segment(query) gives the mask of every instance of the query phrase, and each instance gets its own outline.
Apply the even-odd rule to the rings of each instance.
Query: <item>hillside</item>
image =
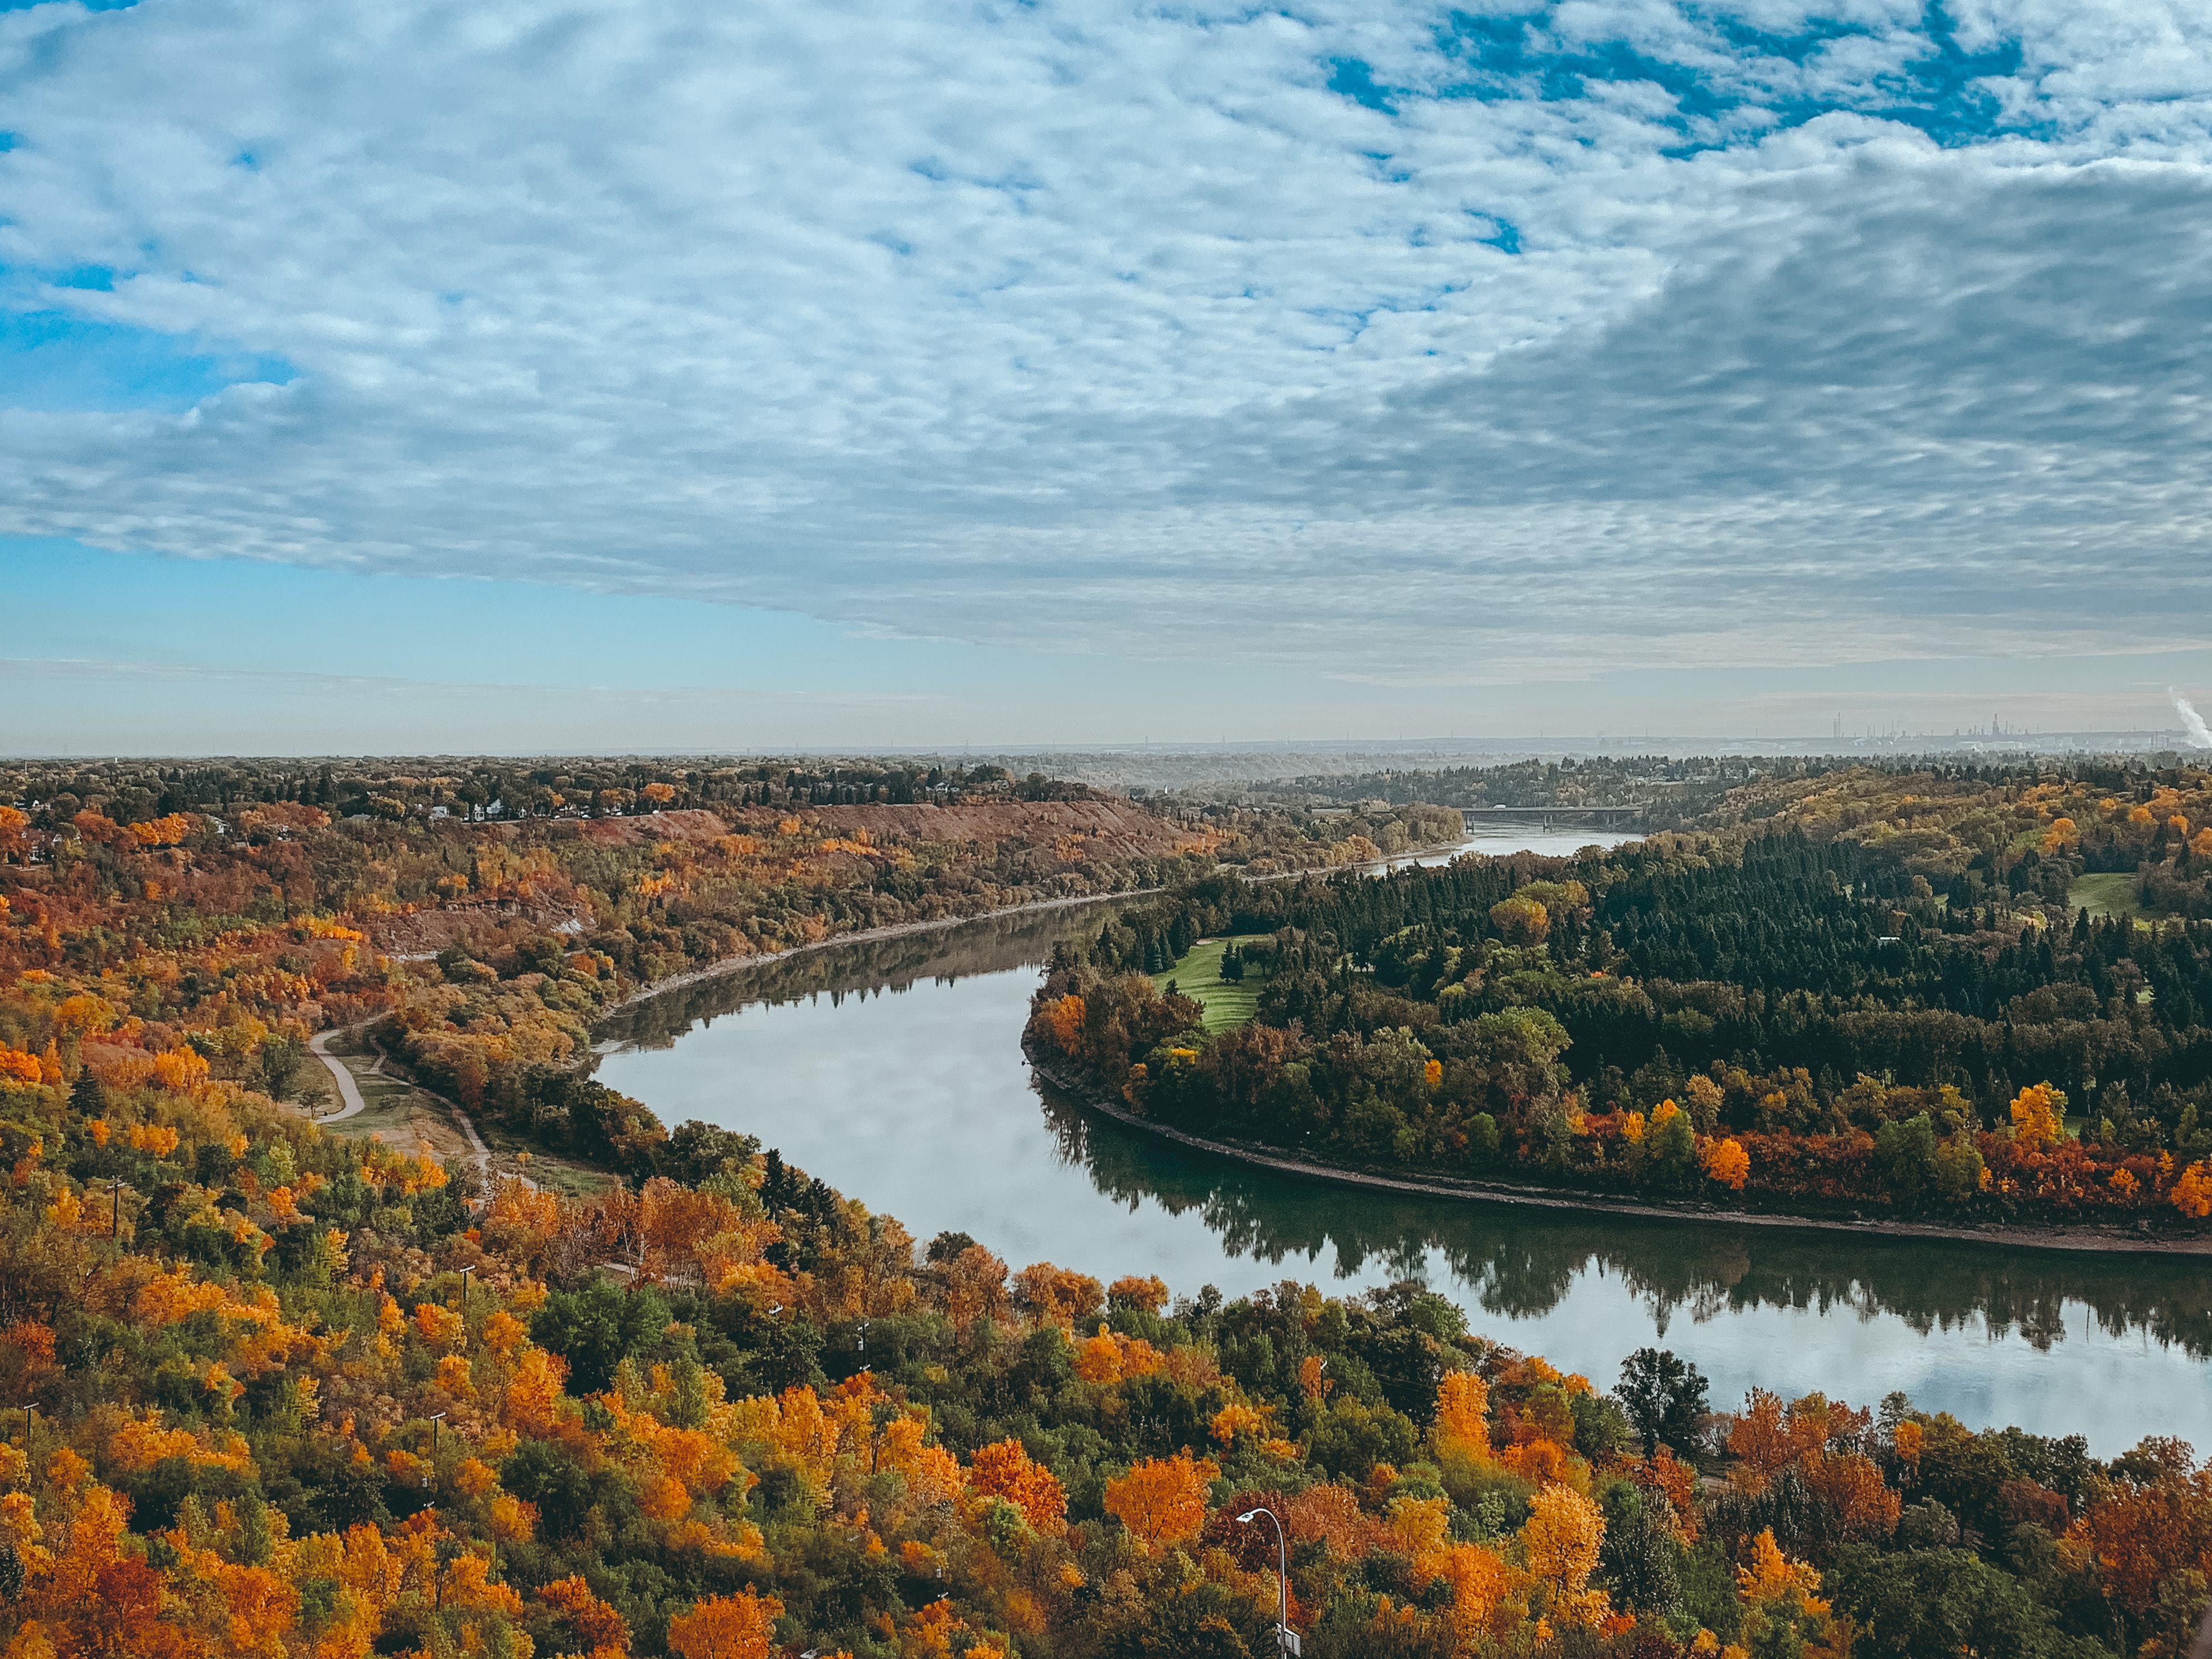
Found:
[[[1052,848],[1063,863],[1078,863],[1098,858],[1157,858],[1210,854],[1224,837],[1206,829],[1185,829],[1131,802],[1120,800],[1048,801],[984,799],[945,805],[883,804],[799,808],[787,813],[770,809],[746,809],[732,816],[748,828],[769,829],[788,817],[823,834],[877,842],[970,843],[994,848],[1005,842]]]

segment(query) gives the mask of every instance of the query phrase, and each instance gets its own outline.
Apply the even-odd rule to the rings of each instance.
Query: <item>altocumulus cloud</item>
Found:
[[[2201,643],[2206,635],[2212,33],[2199,9],[2143,2],[1695,5],[1595,0],[1521,11],[1334,3],[1288,9],[883,3],[739,7],[507,0],[148,0],[119,10],[52,3],[0,14],[0,307],[38,322],[40,373],[0,380],[0,528],[196,556],[501,575],[796,609],[844,623],[996,642],[1261,656],[1379,680],[1481,681],[1572,663],[1770,662]],[[57,327],[235,369],[190,398],[52,396]]]

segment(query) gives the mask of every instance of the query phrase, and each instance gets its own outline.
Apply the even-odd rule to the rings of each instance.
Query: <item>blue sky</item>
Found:
[[[95,7],[0,5],[0,572],[11,599],[0,750],[775,747],[1593,731],[1650,722],[1688,733],[1893,723],[2130,726],[2163,720],[2164,686],[2212,690],[2205,317],[2212,309],[2212,23],[2199,7],[2136,3],[1581,0],[1545,7],[848,3],[708,11],[665,3],[174,0]]]

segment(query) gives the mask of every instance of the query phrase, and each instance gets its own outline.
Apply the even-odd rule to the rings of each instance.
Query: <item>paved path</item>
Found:
[[[326,1047],[332,1038],[359,1026],[338,1028],[317,1035],[309,1044],[312,1052],[329,1069],[344,1104],[340,1111],[313,1120],[326,1127],[365,1111],[367,1102],[350,1068]],[[469,1144],[481,1176],[484,1193],[489,1196],[495,1181],[491,1151],[481,1137],[469,1113],[460,1104],[412,1080],[408,1086],[447,1107]],[[370,1074],[386,1077],[383,1057],[380,1053]],[[515,1176],[533,1189],[537,1184],[525,1176]]]
[[[314,1120],[325,1125],[354,1116],[366,1109],[367,1103],[350,1070],[341,1060],[331,1054],[327,1046],[332,1037],[356,1028],[349,1027],[324,1032],[313,1038],[309,1045],[312,1052],[330,1072],[337,1085],[343,1104],[340,1111]]]

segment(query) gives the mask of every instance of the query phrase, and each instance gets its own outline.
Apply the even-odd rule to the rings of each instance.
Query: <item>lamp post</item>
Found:
[[[1279,1546],[1279,1621],[1277,1628],[1279,1653],[1297,1659],[1301,1651],[1298,1635],[1287,1624],[1287,1560],[1286,1540],[1279,1519],[1271,1509],[1261,1506],[1235,1517],[1240,1524],[1249,1524],[1263,1514],[1268,1518],[1277,1532]]]
[[[432,1457],[425,1471],[423,1480],[423,1490],[429,1490],[432,1486],[438,1449],[439,1437],[439,1425],[447,1413],[442,1412],[433,1415],[429,1419],[433,1428],[433,1444]]]

